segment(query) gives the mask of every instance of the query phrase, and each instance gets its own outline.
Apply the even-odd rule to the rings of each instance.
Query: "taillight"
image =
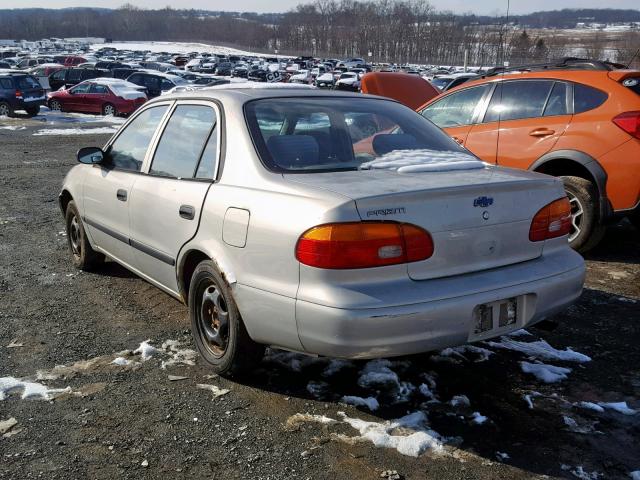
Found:
[[[531,224],[529,236],[530,241],[534,242],[541,241],[566,235],[570,233],[571,229],[571,206],[568,198],[564,197],[553,202],[542,208],[534,217]]]
[[[426,230],[411,224],[388,222],[347,222],[321,225],[308,230],[299,238],[296,248],[296,257],[302,264],[325,269],[351,269],[377,267],[425,260],[433,256],[434,248],[432,237]]]
[[[15,93],[15,97],[18,98],[22,98],[22,92],[20,90],[16,90]]]
[[[640,139],[640,111],[629,111],[631,112],[626,112],[619,115],[614,118],[613,121],[616,125],[629,134],[636,138]]]

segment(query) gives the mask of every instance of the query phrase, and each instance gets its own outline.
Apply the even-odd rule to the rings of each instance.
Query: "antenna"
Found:
[[[631,65],[640,52],[640,48],[638,48],[635,53],[630,60],[626,67],[628,70]]]

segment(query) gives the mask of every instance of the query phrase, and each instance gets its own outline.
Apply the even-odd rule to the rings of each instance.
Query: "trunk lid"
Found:
[[[537,258],[542,254],[544,242],[531,242],[528,237],[532,217],[545,205],[565,195],[561,182],[554,178],[529,172],[488,166],[480,169],[439,172],[402,173],[386,170],[369,170],[307,174],[285,174],[285,179],[332,191],[354,199],[361,220],[374,221],[388,220],[415,224],[429,231],[433,238],[435,249],[433,256],[427,260],[408,264],[408,276],[416,281],[456,275],[513,264]]]

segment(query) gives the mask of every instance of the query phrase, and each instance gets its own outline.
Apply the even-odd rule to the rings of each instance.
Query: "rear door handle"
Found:
[[[127,191],[123,189],[118,189],[117,192],[117,199],[121,201],[126,202],[127,200]]]
[[[179,209],[179,213],[180,217],[190,220],[193,220],[195,216],[195,209],[193,206],[187,205],[181,205]]]
[[[458,137],[452,136],[453,140],[457,142],[458,144],[463,145],[464,142],[463,139],[462,139]]]
[[[535,137],[543,137],[552,135],[556,132],[554,130],[543,128],[538,128],[540,129],[535,129],[529,132],[529,135]]]

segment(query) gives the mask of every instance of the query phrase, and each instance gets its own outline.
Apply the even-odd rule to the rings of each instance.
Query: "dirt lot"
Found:
[[[587,287],[579,302],[552,322],[530,329],[531,334],[506,338],[496,344],[370,364],[362,362],[336,362],[273,351],[258,370],[240,382],[215,377],[193,353],[185,307],[112,262],[93,275],[72,270],[57,201],[58,189],[80,146],[103,144],[109,135],[33,136],[45,126],[43,122],[0,120],[0,386],[16,379],[38,383],[27,388],[68,389],[44,394],[56,399],[21,398],[23,388],[13,388],[0,403],[0,479],[211,478],[257,478],[346,479],[399,478],[431,478],[435,479],[626,478],[640,467],[640,415],[596,406],[599,402],[626,402],[630,409],[640,410],[640,233],[627,224],[612,227],[601,246],[589,256]],[[536,364],[536,359],[572,371],[560,370],[567,378],[556,383],[544,383],[522,369],[521,361]],[[374,411],[341,403],[342,396],[376,397],[381,407]],[[432,448],[416,458],[399,452],[411,453],[409,435],[433,439]],[[570,360],[551,359],[528,349],[542,338]],[[147,360],[133,351],[146,339],[158,349]],[[399,423],[419,424],[396,428],[383,422],[421,411]],[[363,381],[367,369],[383,374],[377,383]],[[398,449],[375,446],[370,440],[396,445]],[[216,387],[230,391],[215,398]],[[105,128],[109,125],[95,124],[78,128]],[[362,425],[352,418],[379,423]],[[591,361],[570,351],[567,347],[590,357]]]

